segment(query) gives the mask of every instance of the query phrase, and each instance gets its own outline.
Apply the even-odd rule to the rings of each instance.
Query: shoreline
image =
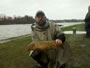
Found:
[[[10,41],[15,40],[19,38],[30,36],[32,35],[28,34],[27,35],[23,35],[15,37],[13,37],[5,39],[0,40],[0,43],[5,43]]]
[[[8,42],[12,40],[14,40],[18,38],[29,36],[32,34],[28,33],[27,34],[18,36],[8,38],[4,39],[2,39],[1,38],[0,43],[4,43]],[[73,34],[72,27],[69,29],[71,30],[64,30],[63,32],[66,34]],[[71,26],[72,26],[76,25],[74,26],[77,27],[75,26],[80,24],[82,23],[77,23],[79,24],[69,25],[70,26],[60,27],[63,28],[68,27],[66,29]],[[79,31],[76,31],[77,35],[78,33],[81,34],[85,34],[85,31],[81,32],[83,30]],[[82,25],[83,24],[84,24],[83,22]]]

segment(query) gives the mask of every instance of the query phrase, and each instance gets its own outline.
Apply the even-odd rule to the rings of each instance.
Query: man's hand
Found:
[[[62,40],[56,39],[56,45],[59,46],[62,44]]]

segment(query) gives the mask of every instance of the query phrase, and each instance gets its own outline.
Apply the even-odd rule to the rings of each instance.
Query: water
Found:
[[[16,25],[0,25],[0,40],[2,40],[10,38],[24,35],[31,34],[31,24],[20,24]],[[77,23],[56,23],[59,25],[64,25],[61,27],[64,27],[77,24],[82,24],[79,22]]]
[[[17,25],[0,25],[0,40],[2,40],[10,38],[19,36],[24,35],[31,34],[31,30],[30,27],[31,29],[31,24],[21,24]]]

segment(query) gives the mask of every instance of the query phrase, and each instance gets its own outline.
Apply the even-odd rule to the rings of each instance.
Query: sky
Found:
[[[0,0],[0,14],[1,16],[5,14],[7,16],[12,16],[10,17],[18,16],[22,16],[27,15],[35,17],[36,12],[39,10],[45,11],[44,12],[45,14],[48,19],[55,19],[53,20],[62,19],[84,19],[86,15],[86,14],[88,11],[88,7],[90,4],[90,0]]]

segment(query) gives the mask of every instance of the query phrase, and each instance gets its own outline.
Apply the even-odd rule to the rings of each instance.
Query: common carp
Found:
[[[58,47],[60,47],[56,45],[56,41],[36,41],[38,42],[30,43],[27,47],[28,52],[29,51],[34,50],[45,50],[50,49],[54,49]],[[63,49],[63,45],[64,44],[60,45]]]

